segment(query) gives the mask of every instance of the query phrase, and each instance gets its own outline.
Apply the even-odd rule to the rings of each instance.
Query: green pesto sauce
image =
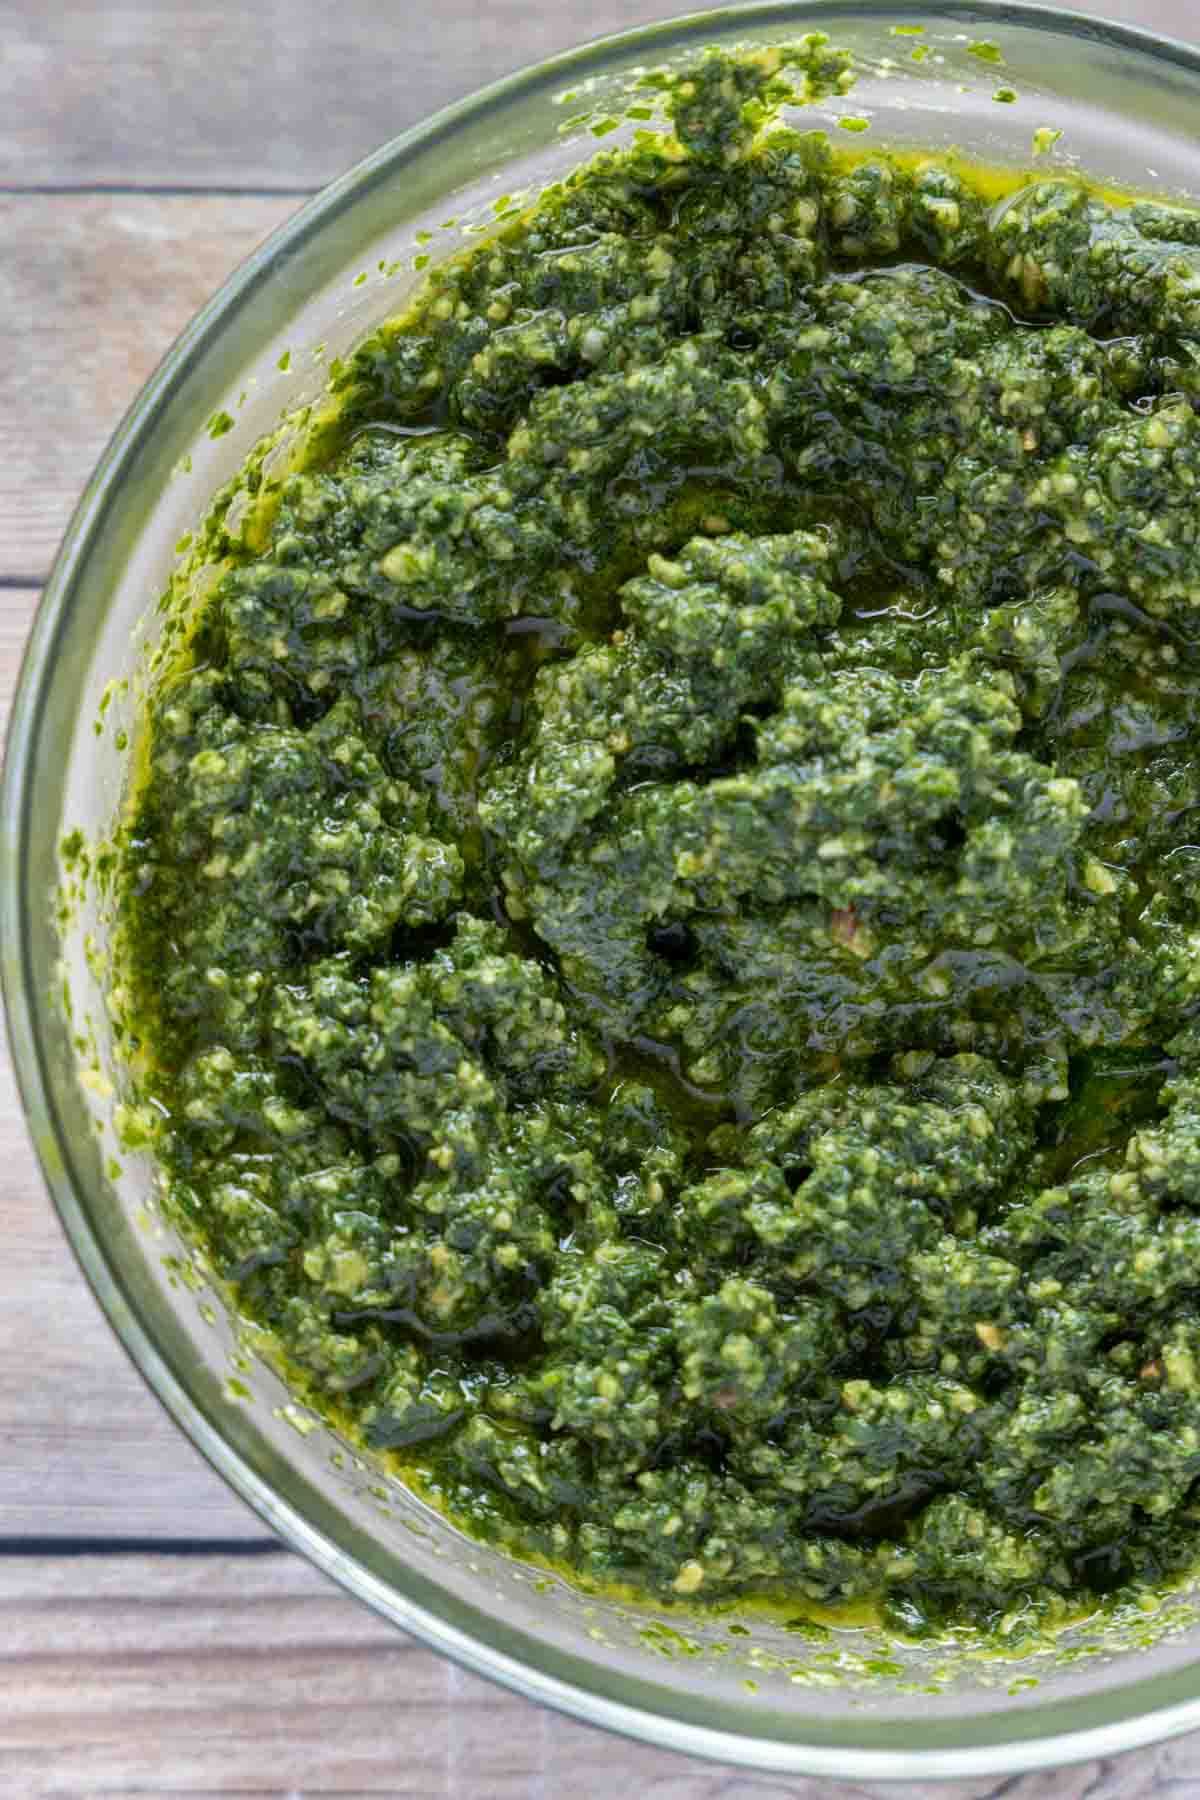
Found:
[[[332,377],[337,423],[320,464],[287,477],[254,553],[233,543],[188,647],[150,701],[121,881],[125,982],[169,1206],[322,1407],[471,1530],[509,1549],[662,1598],[782,1598],[798,1609],[868,1603],[904,1631],[1076,1613],[1104,1596],[1167,1583],[1200,1562],[1200,508],[1200,216],[1045,179],[996,202],[960,163],[832,153],[825,139],[774,124],[777,101],[844,91],[846,59],[813,41],[658,78],[676,129],[601,155],[482,245],[433,273],[409,313],[380,327]]]

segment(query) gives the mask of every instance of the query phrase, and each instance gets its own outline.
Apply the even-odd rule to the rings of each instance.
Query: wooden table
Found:
[[[849,1796],[852,1790],[741,1775],[604,1737],[461,1673],[381,1623],[272,1541],[162,1414],[116,1345],[73,1264],[41,1186],[0,1049],[0,1193],[5,1243],[0,1296],[0,1795],[364,1794],[492,1800],[569,1791],[574,1800],[638,1791],[665,1800],[732,1800],[749,1795]],[[669,0],[444,0],[422,9],[382,0],[0,0],[0,504],[0,724],[8,705],[30,616],[70,509],[116,420],[180,328],[236,263],[309,192],[431,109],[526,61],[591,35],[685,9]],[[1200,1796],[1200,1742],[1193,1738],[1108,1764],[1004,1782],[955,1784],[945,1794],[1133,1800],[1146,1795]],[[1091,0],[1090,10],[1200,40],[1197,0]]]

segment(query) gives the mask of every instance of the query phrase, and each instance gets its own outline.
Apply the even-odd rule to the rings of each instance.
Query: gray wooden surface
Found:
[[[869,1790],[738,1775],[606,1738],[463,1675],[387,1628],[276,1546],[161,1414],[116,1346],[75,1269],[41,1188],[2,1048],[0,1055],[0,1723],[0,1795],[416,1795],[462,1800],[570,1793],[578,1800],[630,1791],[670,1800],[786,1795],[844,1800]],[[388,0],[0,0],[0,577],[0,727],[11,695],[27,624],[72,503],[117,419],[172,338],[233,265],[308,192],[433,107],[537,56],[596,34],[686,9],[667,0],[440,0],[428,7]],[[1144,1796],[1200,1797],[1200,1740],[1191,1739],[1102,1765],[999,1783],[953,1784],[946,1800],[1002,1793],[1019,1800],[1139,1800]],[[1082,8],[1200,41],[1198,0],[1078,0]]]

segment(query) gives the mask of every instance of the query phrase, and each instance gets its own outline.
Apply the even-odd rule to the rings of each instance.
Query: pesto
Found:
[[[227,567],[146,719],[146,767],[122,850],[123,973],[169,1206],[322,1406],[470,1529],[511,1549],[664,1597],[874,1603],[901,1630],[1054,1618],[1200,1563],[1200,709],[1200,427],[1200,221],[1154,202],[1118,208],[1072,180],[1036,180],[995,205],[951,163],[844,153],[776,121],[779,101],[845,91],[846,59],[820,40],[655,77],[676,128],[601,154],[472,252],[432,272],[410,312],[381,326],[333,375],[339,422],[322,463],[286,477],[262,548],[220,542]]]

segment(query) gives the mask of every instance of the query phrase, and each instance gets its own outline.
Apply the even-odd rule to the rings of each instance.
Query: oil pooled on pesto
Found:
[[[597,157],[493,238],[436,271],[407,314],[380,327],[336,374],[340,427],[323,464],[288,477],[258,553],[233,546],[182,662],[150,702],[142,780],[122,851],[125,967],[168,1206],[322,1405],[471,1530],[509,1549],[664,1597],[873,1603],[903,1631],[1054,1617],[1176,1576],[1200,1563],[1200,426],[1200,217],[1148,202],[1117,207],[1072,180],[1039,180],[991,206],[960,164],[833,153],[774,118],[778,99],[840,91],[846,60],[810,40],[757,58],[708,56],[661,82],[676,130]]]

